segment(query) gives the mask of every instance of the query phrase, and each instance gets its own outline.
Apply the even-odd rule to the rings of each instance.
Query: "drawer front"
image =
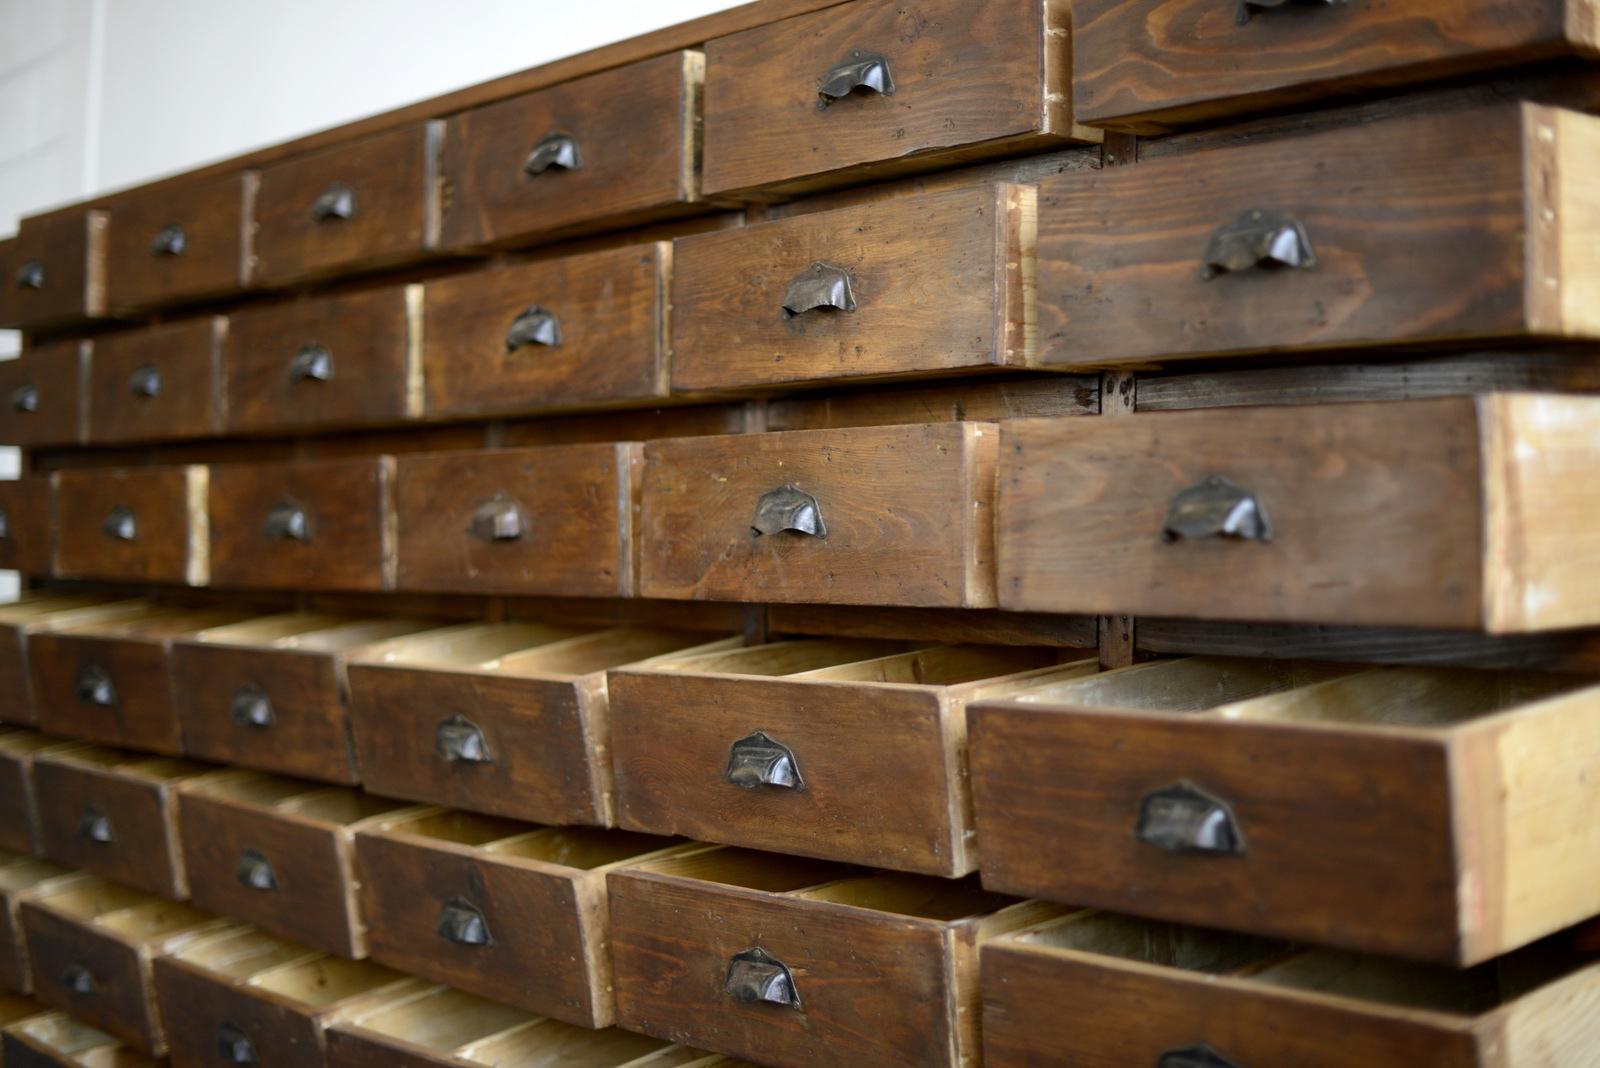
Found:
[[[167,651],[161,642],[42,633],[31,636],[29,650],[33,689],[40,727],[49,733],[115,746],[172,754],[182,752],[181,733],[174,708]]]
[[[604,1027],[612,1021],[605,975],[597,974],[603,955],[590,945],[603,904],[602,877],[571,878],[453,850],[435,849],[374,834],[359,834],[356,843],[364,914],[368,917],[370,948],[375,960],[395,968],[579,1026]]]
[[[59,445],[77,443],[82,437],[82,398],[83,368],[88,359],[90,343],[58,342],[35,347],[14,360],[0,361],[0,442],[16,445]]]
[[[46,758],[35,762],[33,771],[38,804],[42,851],[52,859],[164,897],[179,899],[188,896],[177,843],[175,803],[168,784],[152,777],[90,769]]]
[[[0,912],[0,988],[19,994],[28,994],[32,991],[31,968],[19,914],[19,907],[13,895],[6,895],[5,906]]]
[[[245,256],[244,223],[247,188],[253,177],[232,174],[178,187],[155,190],[117,205],[108,213],[106,299],[110,307],[123,312],[230,293],[240,289]]]
[[[1054,0],[1000,0],[979,5],[962,0],[867,0],[790,18],[709,42],[706,51],[704,188],[708,194],[757,188],[791,191],[935,167],[978,156],[1013,152],[1070,134],[1070,105],[1066,98],[1067,6]]]
[[[207,581],[208,546],[205,507],[207,467],[198,465],[103,471],[61,471],[55,477],[57,534],[54,571],[56,575],[204,585]]]
[[[633,593],[632,525],[641,445],[596,444],[400,457],[397,462],[398,588],[411,590],[540,594],[552,596],[629,596]]]
[[[155,984],[167,1028],[173,1065],[204,1066],[238,1063],[222,1058],[224,1040],[244,1036],[254,1056],[254,1063],[266,1068],[323,1064],[322,1021],[253,988],[204,975],[168,958],[158,958],[154,965]]]
[[[99,211],[68,213],[23,223],[16,238],[0,244],[0,327],[33,329],[97,318],[104,313],[104,267],[106,215]]]
[[[675,242],[673,266],[673,389],[692,392],[863,377],[912,376],[969,368],[1020,365],[1028,361],[1028,311],[1023,302],[1024,230],[1033,224],[1033,189],[1001,184],[916,195],[683,238]]]
[[[1073,0],[1073,93],[1078,121],[1142,132],[1262,108],[1300,104],[1356,88],[1370,89],[1493,67],[1592,46],[1592,30],[1578,38],[1579,25],[1566,25],[1575,6],[1562,0],[1504,6],[1491,0],[1424,0],[1399,7],[1370,2],[1306,5],[1259,3],[1243,6],[1197,0]]]
[[[263,284],[277,284],[345,270],[385,266],[421,257],[436,238],[437,218],[434,154],[441,123],[411,125],[270,165],[261,169],[255,204],[254,280]]]
[[[442,244],[449,249],[510,242],[600,226],[617,227],[680,212],[695,198],[697,109],[703,62],[699,52],[675,52],[464,112],[447,120],[442,159],[443,196]]]
[[[383,288],[347,295],[282,304],[233,314],[225,347],[228,426],[234,431],[281,431],[285,429],[369,424],[398,420],[414,413],[419,338],[413,334],[413,301],[420,302],[420,286]]]
[[[473,415],[601,405],[664,396],[667,388],[663,304],[671,246],[660,242],[527,263],[439,279],[425,284],[423,354],[425,410],[430,415]]]
[[[0,812],[12,813],[12,818],[0,820],[0,849],[19,854],[32,854],[38,851],[37,833],[38,817],[31,771],[33,757],[29,753],[7,751],[0,756]]]
[[[342,672],[335,658],[329,654],[222,647],[196,643],[178,643],[173,648],[174,674],[179,719],[183,727],[186,752],[199,758],[324,781],[353,784],[359,781],[350,739],[349,719],[342,690]]]
[[[1160,413],[1113,419],[1019,421],[1004,425],[998,536],[1000,605],[1013,610],[1460,628],[1481,626],[1483,618],[1483,502],[1476,414],[1470,398],[1425,401]]]
[[[392,501],[393,459],[380,458],[214,466],[211,470],[209,503],[212,579],[217,586],[298,587],[377,590],[391,587],[393,564]]]
[[[18,571],[26,575],[45,574],[50,568],[52,529],[50,511],[50,480],[42,477],[0,481],[0,568]]]
[[[31,962],[34,996],[41,1002],[64,1011],[105,1032],[147,1051],[161,1051],[163,1044],[160,1022],[155,1012],[148,963],[134,945],[24,903],[22,913]]]
[[[96,340],[86,376],[85,414],[88,440],[97,445],[213,436],[222,430],[221,347],[228,321],[220,316],[182,321],[102,336]]]
[[[801,431],[659,441],[646,444],[640,534],[641,594],[659,598],[961,607],[982,607],[993,603],[991,525],[997,434],[992,426],[952,423],[833,431]]]

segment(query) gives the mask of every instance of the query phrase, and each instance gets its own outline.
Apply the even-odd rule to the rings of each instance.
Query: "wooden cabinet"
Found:
[[[0,849],[21,853],[40,853],[39,822],[33,774],[34,761],[42,754],[57,749],[70,747],[75,744],[30,730],[0,727],[0,812],[6,813],[8,818],[0,821]]]
[[[172,322],[97,336],[85,375],[84,410],[86,440],[92,444],[113,444],[215,436],[223,430],[222,350],[229,321],[220,315]]]
[[[98,210],[70,210],[25,221],[14,239],[0,243],[0,327],[32,330],[57,327],[102,317],[106,314],[105,264],[106,248],[106,213]]]
[[[15,1068],[158,1068],[165,1063],[125,1045],[113,1037],[66,1014],[53,1012],[33,1015],[6,1025],[0,1044],[0,1062]]]
[[[46,861],[8,851],[0,853],[0,987],[22,995],[32,991],[32,972],[20,914],[21,902],[35,891],[44,892],[77,878],[77,874]]]
[[[55,547],[53,573],[64,577],[113,579],[204,586],[209,580],[209,528],[206,511],[208,468],[200,464],[143,468],[64,471],[55,474]]]
[[[63,341],[36,345],[14,360],[0,361],[0,441],[14,446],[63,445],[79,442],[83,435],[83,393],[84,368],[89,358],[91,343]]]
[[[248,247],[246,243],[247,198],[253,193],[254,174],[233,173],[153,189],[128,197],[109,210],[106,231],[106,303],[112,310],[127,312],[230,294],[242,288]]]
[[[51,494],[49,477],[25,477],[0,481],[0,567],[27,575],[38,575],[49,572],[54,528],[51,519]]]
[[[118,601],[101,596],[51,591],[23,591],[17,601],[0,606],[0,723],[33,725],[38,722],[30,668],[29,643],[32,636],[53,628],[136,615],[148,609],[148,603],[135,600]]]

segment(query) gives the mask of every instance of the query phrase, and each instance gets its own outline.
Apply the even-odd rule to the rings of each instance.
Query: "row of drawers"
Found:
[[[1600,987],[1594,928],[1578,928],[1476,969],[1460,971],[997,897],[970,886],[820,865],[772,855],[690,845],[590,872],[604,899],[592,903],[609,925],[608,977],[614,986],[618,1029],[586,1031],[551,1018],[535,1024],[523,1009],[412,978],[379,964],[345,960],[80,875],[60,873],[8,898],[7,914],[20,917],[37,996],[145,1050],[170,1048],[175,1068],[223,1063],[371,1068],[396,1064],[474,1068],[480,1065],[671,1066],[727,1063],[660,1044],[681,1041],[780,1068],[869,1063],[920,1066],[1082,1064],[1219,1067],[1260,1063],[1342,1068],[1352,1062],[1398,1068],[1586,1068],[1599,1033],[1594,1015],[1581,1012]],[[562,971],[565,962],[521,946],[521,969],[493,991],[501,1001]],[[413,936],[467,956],[511,949],[487,936],[507,929],[481,923],[467,928],[486,940],[464,948],[423,926]],[[475,963],[453,969],[479,979]],[[479,894],[511,892],[505,882]]]
[[[246,588],[349,589],[982,608],[1052,612],[1337,623],[1527,632],[1600,623],[1594,571],[1600,540],[1585,518],[1599,505],[1591,478],[1600,400],[1584,396],[1511,393],[1426,400],[1146,413],[1116,418],[1063,418],[831,429],[350,459],[64,471],[0,485],[1,564],[36,574]]]
[[[1596,694],[1574,678],[1428,669],[1356,669],[1217,659],[1170,660],[1105,674],[1061,651],[811,639],[750,646],[640,630],[581,632],[524,624],[475,624],[416,634],[348,654],[229,647],[221,635],[178,646],[173,676],[188,755],[338,782],[360,782],[374,794],[550,824],[601,825],[954,878],[980,869],[986,885],[1011,893],[1423,959],[1479,962],[1597,912],[1593,817],[1600,796],[1584,775],[1595,756]],[[311,820],[331,842],[396,804],[353,792],[288,782],[280,790],[328,798],[320,823],[248,774],[241,787],[207,786],[209,769],[182,761],[76,748],[24,730],[0,734],[0,783],[15,813],[32,813],[35,835],[18,819],[1,842],[174,897],[195,884],[197,862],[230,877],[244,849],[275,855],[291,851],[262,825]],[[156,731],[117,730],[86,679],[113,688],[128,676],[112,642],[72,644],[45,634],[31,638],[32,653],[71,669],[36,672],[35,691],[45,728],[109,743],[138,744]],[[257,812],[257,841],[207,823],[200,843],[231,842],[220,857],[177,847],[174,792],[191,784],[220,807]],[[361,935],[333,900],[296,902],[296,922],[335,924],[289,934],[352,953]],[[152,692],[130,700],[152,725],[159,711]],[[330,846],[295,850],[326,865]],[[309,884],[332,890],[339,880],[330,870]],[[310,624],[284,616],[263,625]]]

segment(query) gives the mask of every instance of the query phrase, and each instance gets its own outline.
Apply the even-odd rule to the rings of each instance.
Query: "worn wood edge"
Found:
[[[994,335],[997,341],[996,361],[1003,366],[1030,367],[1035,363],[1038,327],[1037,304],[1037,256],[1038,218],[1036,185],[1005,182],[996,186],[995,241],[997,262],[995,274],[996,298],[994,302],[996,320]]]
[[[210,537],[208,504],[209,488],[209,466],[202,464],[185,465],[186,510],[188,521],[185,583],[191,586],[202,587],[208,585],[210,570],[209,552]]]

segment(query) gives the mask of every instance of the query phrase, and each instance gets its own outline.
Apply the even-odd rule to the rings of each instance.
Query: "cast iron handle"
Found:
[[[232,699],[230,713],[232,721],[241,726],[268,729],[276,723],[275,711],[268,695],[262,688],[252,683],[246,683],[237,689]]]
[[[326,381],[331,380],[334,374],[334,367],[331,352],[327,347],[316,343],[309,343],[301,346],[290,364],[290,378],[293,383],[305,380]]]
[[[151,245],[151,254],[155,256],[176,256],[184,253],[187,246],[187,236],[183,227],[176,223],[169,223],[161,228],[153,239]]]
[[[103,844],[109,844],[115,842],[115,832],[113,824],[108,815],[96,806],[90,805],[85,807],[80,819],[79,828],[80,837],[92,842]]]
[[[98,706],[107,707],[116,705],[118,698],[112,679],[104,669],[96,664],[87,664],[80,669],[76,682],[76,693],[81,702]]]
[[[462,898],[453,898],[445,904],[441,911],[436,930],[441,937],[454,944],[465,946],[490,946],[493,941],[484,914],[475,906]]]
[[[559,346],[562,342],[562,333],[559,321],[555,313],[539,305],[531,305],[515,318],[505,337],[505,345],[508,353],[529,344],[551,347]]]
[[[822,78],[819,88],[819,109],[826,108],[831,101],[842,98],[856,91],[874,92],[885,96],[893,94],[895,89],[888,59],[881,54],[854,49],[846,60],[828,71]]]
[[[820,513],[820,508],[816,497],[789,483],[764,494],[759,498],[751,524],[755,536],[772,535],[787,531],[809,536],[826,537],[826,528]]]
[[[491,763],[492,759],[482,729],[463,716],[457,714],[439,723],[436,729],[436,751],[440,758],[448,762],[473,763]]]
[[[801,1002],[791,973],[788,967],[759,947],[754,947],[736,954],[730,959],[725,981],[725,992],[736,1001],[743,1003],[769,1003],[796,1009],[801,1009]]]
[[[276,505],[269,511],[265,524],[265,532],[270,538],[308,542],[310,537],[309,521],[305,509],[296,502],[286,501]]]
[[[1236,15],[1236,20],[1239,25],[1246,25],[1256,14],[1292,6],[1312,6],[1318,4],[1329,6],[1346,2],[1346,0],[1241,0]]]
[[[782,306],[784,317],[791,318],[815,309],[834,309],[846,312],[855,312],[857,305],[849,275],[844,269],[821,262],[815,262],[787,285]]]
[[[242,852],[235,871],[236,880],[245,887],[260,891],[275,891],[278,887],[278,882],[272,865],[264,855],[254,849],[247,849]]]
[[[37,412],[39,404],[39,396],[37,387],[31,384],[25,384],[14,390],[11,395],[11,403],[14,410],[21,413],[32,414]]]
[[[163,380],[160,372],[153,364],[144,364],[137,368],[129,377],[128,386],[130,394],[136,397],[154,398],[160,395],[163,387]]]
[[[1258,268],[1310,269],[1316,265],[1316,257],[1304,224],[1293,217],[1263,210],[1246,211],[1238,220],[1218,229],[1210,238],[1201,271],[1202,280],[1210,280],[1224,274]]]
[[[23,262],[17,270],[14,278],[16,287],[20,289],[43,289],[45,282],[45,271],[43,263],[36,259],[30,259]]]
[[[354,217],[356,210],[354,190],[343,182],[333,181],[313,202],[311,213],[313,220],[320,223],[332,220],[347,220]]]
[[[536,176],[552,168],[575,171],[583,168],[582,157],[576,140],[567,134],[552,132],[536,143],[524,163],[523,170],[528,176]]]
[[[233,1024],[224,1022],[218,1029],[217,1038],[218,1053],[222,1060],[232,1064],[251,1065],[257,1063],[257,1055],[250,1039],[242,1030]]]
[[[729,762],[725,771],[725,779],[729,783],[749,790],[764,785],[803,791],[804,784],[794,752],[759,729],[753,734],[738,740],[731,746]]]
[[[484,541],[514,541],[522,538],[527,530],[526,519],[517,503],[504,495],[498,493],[493,497],[481,503],[474,512],[469,528],[470,534]]]
[[[81,963],[72,963],[65,968],[62,975],[62,982],[71,993],[82,996],[92,995],[97,992],[97,985],[94,977],[89,968]]]
[[[128,507],[119,505],[114,507],[102,524],[102,529],[106,536],[114,540],[133,542],[137,536],[137,522],[135,514]]]
[[[1192,852],[1237,855],[1245,854],[1244,838],[1227,803],[1187,782],[1180,782],[1146,795],[1141,801],[1136,830],[1138,839],[1170,852]]]
[[[9,540],[11,536],[10,520],[8,511],[0,506],[0,540]]]
[[[1157,1061],[1156,1068],[1237,1068],[1237,1066],[1208,1045],[1202,1044],[1166,1052]]]
[[[1222,477],[1213,475],[1178,493],[1171,501],[1163,530],[1163,539],[1168,542],[1189,539],[1220,537],[1270,542],[1273,536],[1271,524],[1258,498],[1250,491]]]

